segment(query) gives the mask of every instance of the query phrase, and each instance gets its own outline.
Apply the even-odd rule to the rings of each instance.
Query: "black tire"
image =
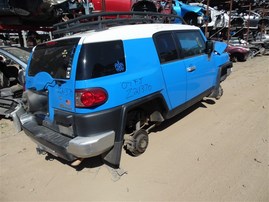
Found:
[[[246,60],[243,54],[237,54],[236,58],[237,56],[237,61],[242,62],[246,61]]]
[[[230,61],[235,62],[233,63],[237,62],[237,56],[233,54],[231,55],[230,56]]]
[[[138,156],[143,153],[144,153],[147,148],[149,140],[148,138],[148,134],[144,129],[140,129],[134,133],[132,137],[133,139],[132,144],[127,149],[128,153],[129,153],[133,156]]]

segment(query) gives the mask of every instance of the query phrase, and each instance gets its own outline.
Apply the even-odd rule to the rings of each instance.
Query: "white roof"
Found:
[[[94,31],[94,30],[76,34],[71,36],[64,37],[65,39],[67,38],[80,37],[83,39],[79,42],[88,43],[105,41],[120,40],[125,40],[143,38],[147,38],[152,37],[152,35],[156,33],[161,31],[176,30],[199,30],[199,28],[194,26],[179,24],[138,24],[136,25],[130,25],[118,26],[112,27],[108,29],[100,31]]]

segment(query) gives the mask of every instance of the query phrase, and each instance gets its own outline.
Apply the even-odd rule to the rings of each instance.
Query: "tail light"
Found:
[[[50,41],[46,42],[46,45],[49,46],[53,46],[57,44],[57,42],[55,41]]]
[[[91,88],[93,89],[88,89],[76,90],[76,107],[80,108],[84,108],[98,106],[106,102],[108,97],[107,93],[104,89],[100,88]]]

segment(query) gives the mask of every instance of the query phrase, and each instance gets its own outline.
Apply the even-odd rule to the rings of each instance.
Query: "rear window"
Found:
[[[58,41],[54,41],[43,44],[37,46],[34,51],[31,60],[29,70],[28,72],[29,76],[35,76],[37,73],[42,72],[46,72],[50,74],[53,78],[64,79],[69,79],[70,77],[72,62],[75,50],[80,38],[75,38],[71,39]]]
[[[126,68],[124,54],[123,43],[120,39],[116,41],[102,42],[86,44],[82,46],[78,62],[77,73],[76,80],[83,80],[92,78],[96,78],[120,73],[125,72]]]

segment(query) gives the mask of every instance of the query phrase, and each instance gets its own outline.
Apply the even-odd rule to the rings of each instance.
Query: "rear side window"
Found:
[[[205,42],[202,37],[199,31],[189,31],[187,32],[179,32],[175,33],[176,35],[177,41],[179,45],[180,48],[181,46],[181,51],[182,57],[189,57],[197,55],[204,54],[205,52]]]
[[[161,63],[163,63],[171,61],[178,59],[178,56],[177,51],[173,38],[172,33],[160,33],[154,37],[155,41],[155,44],[158,52],[159,58]]]
[[[38,45],[35,49],[32,56],[28,73],[30,77],[31,76],[35,76],[37,73],[41,72],[45,72],[49,73],[52,77],[52,78],[63,79],[69,79],[70,77],[72,62],[75,50],[80,38],[73,38],[71,39],[58,41],[54,41],[48,42],[44,44]]]
[[[123,43],[120,39],[116,41],[102,42],[86,44],[82,46],[79,58],[77,70],[77,74],[76,79],[78,80],[82,80],[101,77],[109,75],[121,73],[126,71],[125,59],[124,54]]]

